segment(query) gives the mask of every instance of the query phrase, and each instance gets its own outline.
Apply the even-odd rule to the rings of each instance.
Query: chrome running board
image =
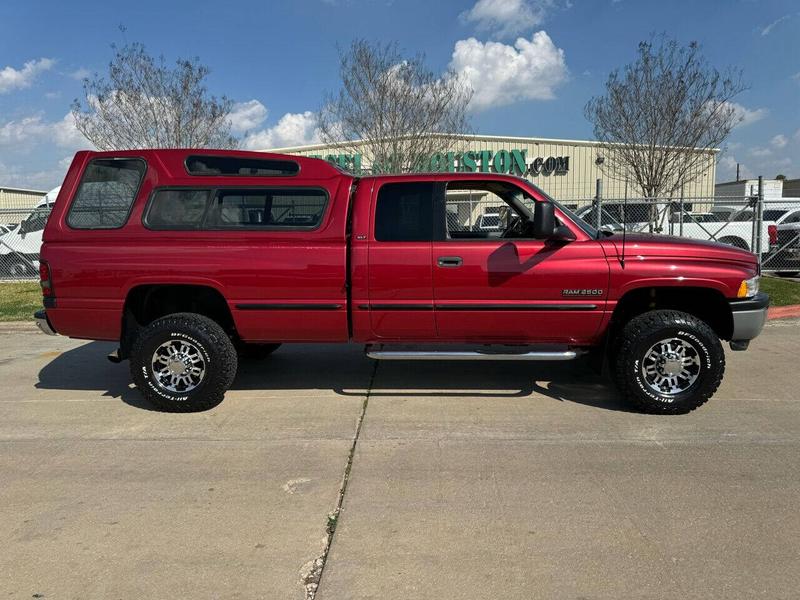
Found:
[[[366,355],[370,358],[380,360],[405,360],[409,361],[436,360],[470,361],[479,360],[504,361],[566,361],[576,359],[579,353],[574,350],[546,350],[511,352],[499,352],[495,350],[464,350],[432,349],[421,350],[407,349],[387,349],[387,346],[374,346],[368,345],[365,349]]]

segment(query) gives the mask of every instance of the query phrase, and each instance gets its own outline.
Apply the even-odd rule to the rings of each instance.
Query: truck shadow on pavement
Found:
[[[600,376],[583,360],[562,363],[534,362],[473,362],[443,361],[421,362],[386,361],[379,364],[365,357],[360,345],[303,344],[283,346],[266,360],[240,362],[238,374],[231,390],[273,391],[331,390],[342,396],[363,396],[369,389],[370,397],[484,398],[491,400],[528,398],[535,403],[546,399],[577,403],[605,410],[629,412],[609,380]],[[100,391],[104,396],[118,398],[130,406],[146,410],[156,410],[131,384],[128,362],[113,364],[105,358],[116,346],[110,343],[91,342],[62,353],[41,368],[36,388],[45,389]]]

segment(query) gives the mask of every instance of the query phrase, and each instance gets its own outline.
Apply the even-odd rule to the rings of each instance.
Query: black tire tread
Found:
[[[225,393],[235,379],[238,363],[237,353],[228,335],[218,323],[207,317],[194,313],[174,313],[155,320],[145,327],[137,336],[132,347],[130,365],[132,378],[145,398],[160,410],[168,412],[194,412],[206,410],[218,405],[223,399]],[[140,372],[143,347],[149,338],[165,329],[184,328],[202,333],[210,339],[219,355],[216,362],[216,367],[220,373],[220,377],[213,379],[213,385],[206,385],[203,389],[203,394],[186,401],[170,401],[153,392],[145,385]]]
[[[618,353],[614,358],[613,371],[613,379],[625,401],[645,412],[656,414],[686,414],[704,404],[718,389],[723,378],[725,367],[725,355],[718,337],[708,324],[689,313],[673,310],[660,309],[646,312],[631,319],[622,329]],[[671,404],[659,403],[645,398],[629,388],[626,377],[627,357],[631,354],[633,347],[637,340],[654,330],[677,326],[683,326],[697,330],[704,336],[716,342],[719,358],[719,367],[713,380],[703,393],[695,395],[690,403]]]

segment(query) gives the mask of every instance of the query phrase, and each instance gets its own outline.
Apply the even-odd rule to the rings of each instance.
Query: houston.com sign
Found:
[[[527,158],[527,150],[514,149],[510,150],[503,149],[496,152],[488,150],[479,150],[460,152],[437,153],[432,155],[426,164],[420,165],[420,170],[432,172],[496,173],[535,177],[541,175],[563,175],[569,171],[569,156],[555,156]],[[362,154],[332,154],[330,155],[312,155],[313,158],[322,158],[354,173],[360,173],[362,169]]]

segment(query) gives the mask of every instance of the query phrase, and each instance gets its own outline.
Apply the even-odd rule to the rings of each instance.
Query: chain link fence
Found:
[[[38,278],[39,256],[42,239],[42,235],[51,207],[43,194],[39,196],[33,196],[22,198],[2,198],[0,205],[0,280],[15,280],[34,279]]]
[[[745,196],[718,196],[695,198],[676,197],[652,199],[640,198],[602,198],[602,185],[598,182],[596,195],[593,199],[574,200],[567,203],[582,218],[594,227],[615,233],[625,231],[667,235],[722,243],[753,252],[759,259],[762,272],[790,276],[800,273],[800,198],[764,197],[763,188]]]
[[[797,276],[800,272],[800,198],[783,198],[764,201],[762,220],[766,224],[770,241],[770,246],[768,251],[762,255],[761,265],[762,271],[785,276]]]

